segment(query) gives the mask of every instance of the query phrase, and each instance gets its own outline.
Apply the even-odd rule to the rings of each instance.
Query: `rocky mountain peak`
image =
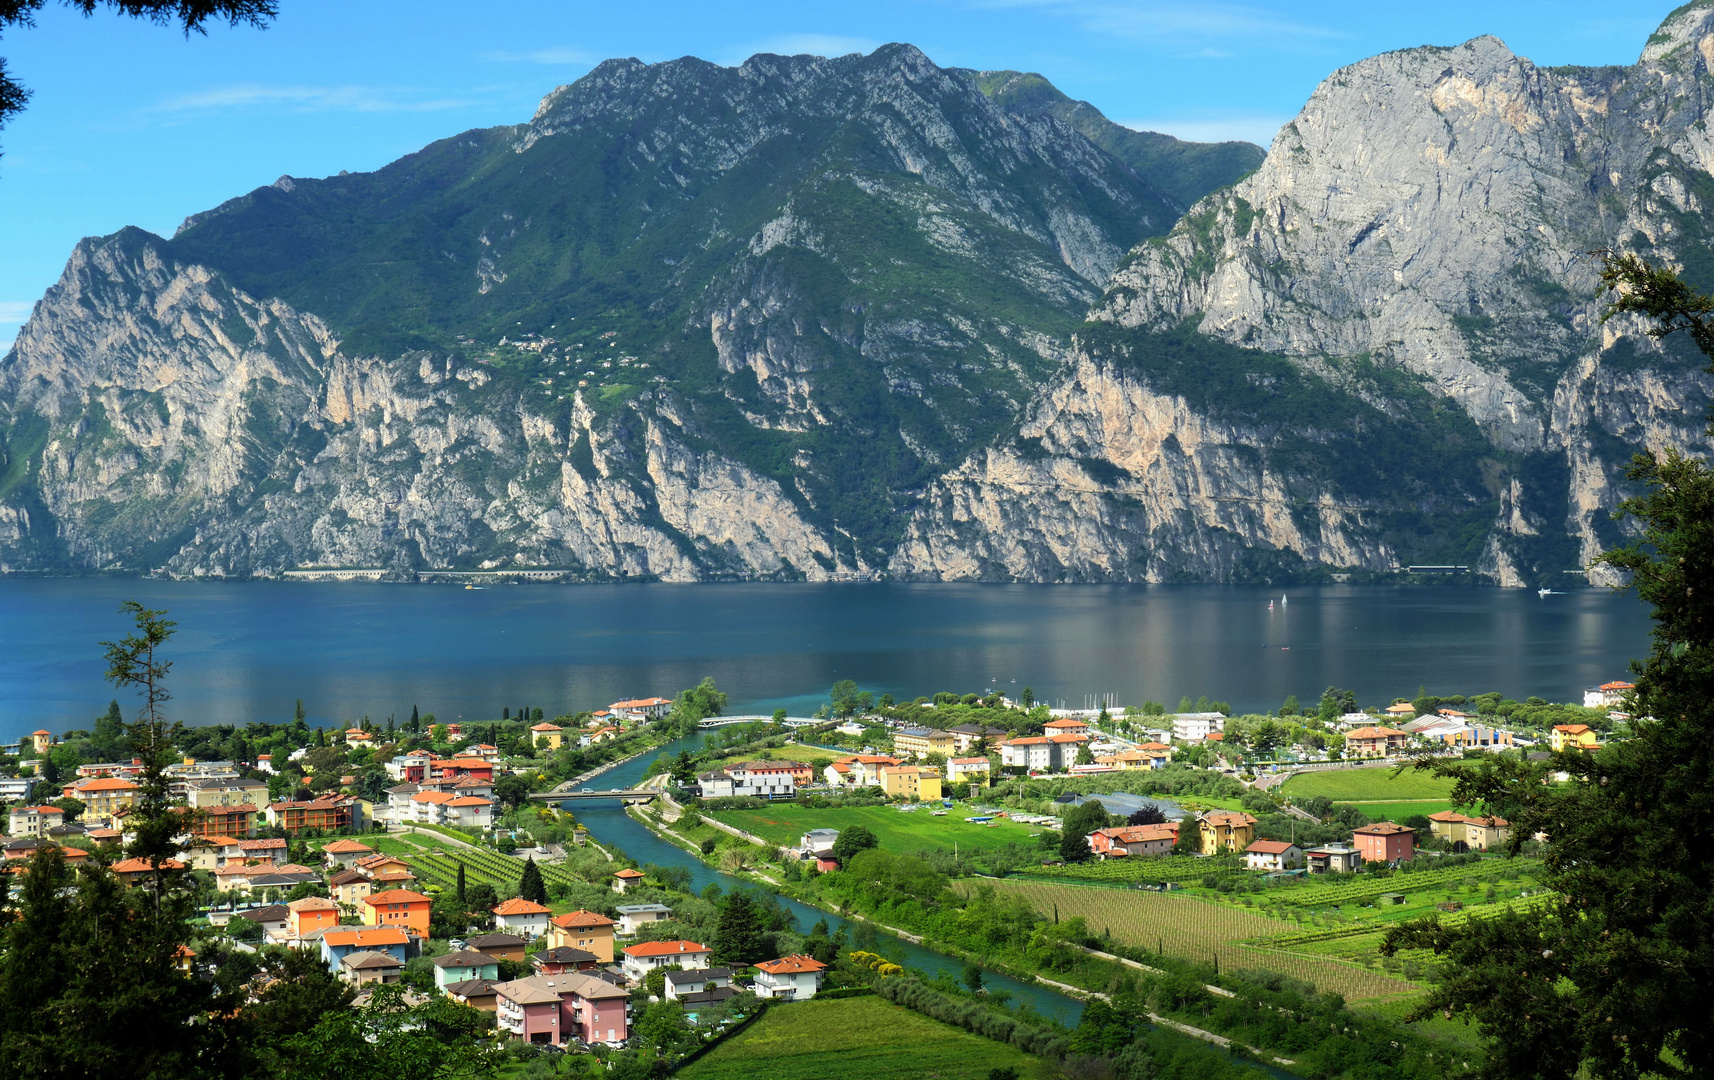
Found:
[[[1638,63],[1672,62],[1692,53],[1701,58],[1705,67],[1714,67],[1714,0],[1696,0],[1670,12],[1645,44]]]

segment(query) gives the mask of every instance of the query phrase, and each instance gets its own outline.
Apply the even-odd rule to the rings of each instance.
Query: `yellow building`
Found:
[[[603,963],[612,963],[614,955],[614,921],[597,913],[585,910],[578,910],[550,919],[547,944],[550,948],[565,947],[577,948],[592,953]]]
[[[905,728],[896,732],[893,739],[895,752],[900,754],[909,753],[921,758],[933,753],[949,756],[956,751],[956,740],[953,734],[946,731],[915,728]]]
[[[1553,751],[1572,750],[1592,751],[1600,748],[1597,733],[1586,724],[1555,725],[1551,731],[1550,744]]]
[[[1432,836],[1454,844],[1463,843],[1468,850],[1488,851],[1502,847],[1509,838],[1509,822],[1505,819],[1493,816],[1477,818],[1452,811],[1444,811],[1429,815]]]
[[[92,780],[77,787],[74,795],[86,804],[82,819],[85,824],[96,823],[112,826],[119,811],[132,807],[135,803],[138,788],[136,784],[123,778],[111,777]]]
[[[951,758],[947,763],[948,782],[957,783],[967,783],[981,787],[990,787],[992,769],[990,760],[986,757]]]
[[[1203,815],[1199,820],[1201,850],[1204,855],[1213,855],[1225,852],[1243,852],[1255,841],[1255,826],[1258,820],[1245,812],[1216,811]]]
[[[538,746],[543,739],[547,739],[547,750],[556,751],[561,747],[564,737],[563,729],[551,723],[543,722],[530,727],[531,743],[532,747]]]
[[[881,785],[884,793],[889,797],[920,801],[937,800],[942,798],[941,774],[933,768],[917,766],[892,766],[881,769]]]

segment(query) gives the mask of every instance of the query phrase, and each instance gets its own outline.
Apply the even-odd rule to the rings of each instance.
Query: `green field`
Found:
[[[689,1080],[820,1080],[835,1075],[876,1080],[931,1078],[938,1080],[984,1080],[994,1068],[1014,1067],[1027,1079],[1045,1076],[1040,1061],[1011,1046],[976,1036],[873,996],[775,1005],[754,1024],[676,1074]]]
[[[722,811],[709,815],[726,824],[748,831],[776,845],[796,845],[805,831],[821,828],[841,829],[852,824],[863,824],[875,834],[882,846],[897,853],[932,848],[990,849],[1011,843],[1029,843],[1043,827],[1018,825],[1002,818],[990,827],[964,821],[974,813],[968,803],[958,803],[943,817],[934,817],[927,808],[906,813],[887,806],[810,809],[791,803],[780,803],[753,810]]]
[[[1371,768],[1304,773],[1293,776],[1282,785],[1281,792],[1295,801],[1322,795],[1336,802],[1387,802],[1449,800],[1452,788],[1452,781],[1415,771],[1407,771],[1395,776],[1392,768]]]
[[[1386,802],[1350,801],[1343,804],[1354,806],[1373,821],[1389,821],[1402,822],[1405,818],[1419,814],[1425,816],[1450,809],[1450,801],[1441,800],[1390,801]]]

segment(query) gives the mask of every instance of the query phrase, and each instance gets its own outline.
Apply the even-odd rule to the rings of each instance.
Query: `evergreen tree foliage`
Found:
[[[1060,857],[1067,862],[1083,862],[1094,858],[1088,837],[1094,830],[1106,827],[1108,816],[1104,806],[1100,801],[1093,799],[1069,810],[1063,817],[1059,849]]]
[[[711,944],[712,962],[721,965],[747,965],[768,959],[768,941],[764,929],[761,908],[748,890],[739,889],[728,894],[721,903],[716,929]]]
[[[521,898],[545,905],[549,900],[545,882],[539,868],[534,862],[533,857],[526,860],[521,876],[518,888],[518,894]]]
[[[1428,760],[1417,766],[1455,780],[1454,802],[1509,818],[1513,850],[1538,833],[1546,836],[1545,881],[1558,895],[1552,905],[1451,926],[1424,919],[1389,931],[1382,949],[1427,948],[1446,958],[1445,976],[1416,1012],[1472,1019],[1491,1042],[1484,1078],[1714,1076],[1714,1027],[1707,1022],[1714,975],[1714,772],[1714,474],[1706,461],[1671,450],[1635,457],[1628,475],[1642,493],[1621,503],[1620,512],[1642,527],[1634,542],[1604,555],[1602,561],[1627,573],[1655,621],[1651,652],[1637,664],[1631,735],[1592,753],[1567,750],[1542,763],[1499,754],[1466,771]],[[1604,318],[1623,314],[1644,316],[1656,338],[1683,331],[1714,360],[1714,300],[1635,256],[1606,253],[1602,281],[1613,297]]]
[[[841,866],[848,866],[851,859],[860,852],[878,847],[878,838],[863,825],[851,825],[841,830],[833,845],[831,853]]]

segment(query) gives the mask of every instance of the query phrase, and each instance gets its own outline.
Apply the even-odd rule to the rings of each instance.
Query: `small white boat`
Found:
[[[1545,587],[1538,590],[1538,597],[1545,597],[1558,594],[1553,590]]]

